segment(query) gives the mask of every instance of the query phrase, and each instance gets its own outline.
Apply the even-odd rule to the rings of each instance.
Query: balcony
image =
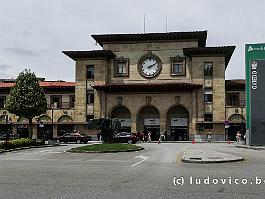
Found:
[[[244,108],[246,103],[245,100],[226,100],[226,105],[227,107],[231,107]]]
[[[57,102],[53,103],[47,104],[47,109],[73,109],[74,107],[74,102],[62,102],[60,103]]]

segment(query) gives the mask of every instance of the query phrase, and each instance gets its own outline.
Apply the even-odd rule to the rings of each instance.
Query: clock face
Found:
[[[156,76],[160,73],[161,69],[161,63],[160,59],[156,56],[154,55],[148,56],[144,55],[139,61],[138,66],[138,70],[143,77],[151,78]]]

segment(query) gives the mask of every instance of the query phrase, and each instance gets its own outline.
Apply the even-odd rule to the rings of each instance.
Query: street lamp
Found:
[[[5,141],[7,145],[8,139],[9,137],[7,123],[8,125],[8,116],[6,111],[3,111],[3,113],[5,117],[5,128],[6,140]]]
[[[51,105],[52,119],[51,117],[52,123],[52,137],[53,135],[53,122],[54,124],[53,119],[53,111],[55,107],[53,102]]]

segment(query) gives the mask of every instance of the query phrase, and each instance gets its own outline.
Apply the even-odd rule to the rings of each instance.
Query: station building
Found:
[[[114,34],[92,35],[96,42],[101,46],[103,50],[79,51],[63,51],[63,53],[75,61],[76,74],[74,118],[76,130],[85,130],[87,121],[94,118],[120,118],[122,130],[131,132],[144,131],[151,131],[153,140],[158,139],[160,133],[166,132],[171,140],[190,140],[196,135],[205,137],[210,128],[214,140],[224,140],[234,136],[234,131],[243,128],[245,109],[240,102],[244,97],[244,82],[236,81],[225,81],[225,72],[236,46],[206,47],[207,31],[191,32],[146,33],[142,34]],[[234,129],[229,131],[231,125]]]

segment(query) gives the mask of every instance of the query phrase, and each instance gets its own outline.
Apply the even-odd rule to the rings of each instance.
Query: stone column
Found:
[[[165,132],[166,130],[166,116],[164,115],[160,115],[160,132],[161,134]]]
[[[53,136],[54,138],[58,136],[58,130],[57,125],[53,125]]]
[[[131,112],[131,131],[132,133],[136,133],[137,131],[136,122],[137,124],[137,114],[135,112]]]

